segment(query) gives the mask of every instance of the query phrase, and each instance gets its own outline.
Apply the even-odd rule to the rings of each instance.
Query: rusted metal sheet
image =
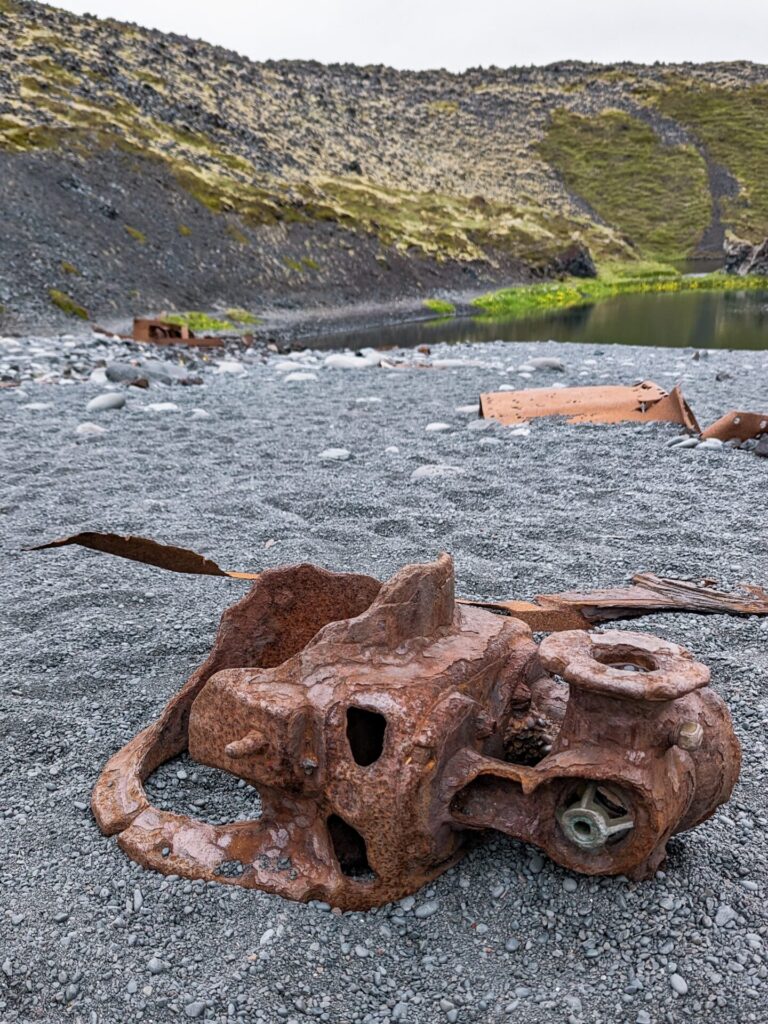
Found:
[[[110,760],[94,788],[92,807],[98,823],[136,862],[159,871],[266,890],[297,900],[321,899],[343,909],[364,909],[407,896],[462,857],[471,831],[497,829],[537,845],[558,863],[585,873],[650,877],[662,861],[669,836],[698,824],[729,796],[739,771],[739,749],[724,702],[708,687],[709,671],[680,647],[643,634],[564,632],[537,644],[523,621],[455,603],[452,559],[445,554],[432,564],[407,566],[384,585],[368,576],[331,573],[310,565],[266,570],[243,599],[224,613],[212,652],[158,718]],[[261,818],[216,826],[151,806],[142,784],[164,762],[186,750],[200,763],[224,770],[257,787],[262,803]]]
[[[542,389],[536,388],[517,391],[485,393],[480,396],[481,417],[495,419],[506,425],[520,424],[534,418],[546,416],[563,416],[573,423],[615,423],[629,421],[647,422],[662,421],[680,424],[689,430],[698,433],[700,428],[678,385],[669,394],[652,381],[644,381],[634,386],[600,386]]]
[[[181,344],[200,347],[217,348],[225,347],[222,339],[217,337],[197,337],[186,325],[173,323],[162,319],[134,318],[131,339],[138,342],[162,345],[170,345]]]
[[[724,441],[736,439],[742,441],[757,437],[768,432],[768,413],[760,413],[732,410],[705,428],[701,435],[703,439],[715,438]]]
[[[99,532],[83,532],[31,547],[26,550],[42,550],[75,545],[150,565],[170,571],[189,574],[223,576],[237,579],[256,580],[260,574],[224,570],[208,558],[191,550],[171,545],[165,545],[148,538]]]
[[[496,602],[464,600],[460,602],[502,612],[523,619],[534,631],[549,632],[576,629],[589,629],[599,623],[626,619],[659,612],[686,612],[698,614],[768,615],[768,592],[758,586],[742,583],[736,592],[720,591],[710,579],[699,583],[660,577],[646,573],[635,575],[630,587],[566,592],[536,596],[532,602],[510,600]]]

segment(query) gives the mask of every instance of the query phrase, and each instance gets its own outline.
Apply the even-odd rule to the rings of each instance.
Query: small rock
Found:
[[[144,407],[147,411],[154,413],[167,413],[179,411],[179,407],[176,403],[170,402],[159,402],[155,403],[150,403]]]
[[[377,366],[381,363],[381,354],[372,349],[367,348],[358,353],[347,352],[330,354],[323,362],[326,367],[338,369],[362,369]]]
[[[430,432],[441,432],[448,431],[452,429],[450,424],[443,422],[431,422],[425,426],[425,431]]]
[[[92,422],[86,421],[78,425],[75,431],[79,436],[93,437],[105,434],[107,432],[106,428]]]
[[[324,450],[319,453],[318,458],[325,461],[348,461],[351,457],[351,452],[344,448],[338,448],[332,447]]]
[[[5,975],[9,978],[11,978],[13,972],[12,968],[12,964],[10,958],[6,958],[2,964],[2,970]]]
[[[670,446],[673,450],[693,448],[698,448],[700,441],[694,437],[687,437]]]
[[[505,944],[505,950],[508,952],[516,952],[520,947],[520,942],[515,938],[509,938]]]
[[[467,430],[478,431],[483,431],[493,427],[493,420],[482,418],[478,418],[470,421],[467,425]]]
[[[684,978],[677,973],[672,973],[669,978],[669,983],[674,992],[680,995],[685,995],[688,991],[688,985]]]
[[[205,1003],[199,1000],[187,1004],[184,1008],[185,1015],[191,1018],[198,1018],[204,1013],[205,1007]]]
[[[531,873],[535,875],[539,874],[542,870],[545,862],[541,855],[535,853],[531,857],[528,863],[528,867]]]
[[[360,958],[366,958],[370,956],[370,950],[365,946],[361,944],[357,944],[354,949],[356,956]]]
[[[455,407],[455,412],[461,414],[471,414],[478,415],[480,408],[476,402],[475,404],[470,404],[462,405]]]
[[[423,919],[427,918],[435,914],[439,908],[439,904],[437,900],[430,900],[416,907],[414,914],[415,918]]]
[[[757,443],[754,449],[755,454],[762,457],[768,457],[768,436],[763,436]]]
[[[541,370],[546,369],[564,371],[565,365],[559,358],[553,357],[537,357],[527,360],[526,365],[531,367],[535,370]]]
[[[410,478],[411,482],[418,482],[424,480],[430,480],[442,477],[451,477],[461,475],[464,471],[459,467],[443,464],[436,464],[422,466],[412,472]]]
[[[723,442],[716,438],[710,438],[698,444],[697,450],[718,450],[723,448]]]
[[[164,963],[157,956],[153,956],[148,963],[147,967],[150,973],[156,975],[164,972],[166,968]]]
[[[385,448],[384,452],[388,454],[398,454],[400,451],[399,447],[394,445],[390,445]]]
[[[95,397],[88,402],[86,406],[86,411],[105,411],[124,407],[126,403],[125,397],[121,394],[117,393],[107,393]]]
[[[286,375],[283,379],[286,382],[302,382],[315,381],[318,379],[316,374],[309,372],[293,372]]]
[[[578,884],[576,880],[570,877],[566,877],[563,881],[563,889],[567,892],[571,893],[576,892],[578,888]]]
[[[247,371],[242,363],[236,360],[223,360],[216,365],[215,372],[218,374],[234,374],[242,376],[246,374]]]
[[[203,409],[198,408],[193,410],[190,418],[196,420],[207,419],[211,418],[210,413]]]
[[[717,927],[724,927],[732,921],[736,919],[737,915],[736,911],[729,905],[722,904],[718,908],[714,920]]]
[[[651,1024],[651,1018],[647,1011],[641,1009],[638,1012],[636,1019],[636,1024]]]

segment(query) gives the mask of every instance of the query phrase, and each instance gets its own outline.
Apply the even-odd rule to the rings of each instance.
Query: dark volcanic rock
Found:
[[[575,242],[564,250],[554,261],[555,267],[559,272],[580,278],[597,278],[597,268],[588,248],[583,243]]]
[[[743,240],[734,240],[727,242],[724,247],[725,257],[725,270],[729,273],[741,276],[751,275],[762,276],[768,276],[768,237],[760,243],[753,244]]]

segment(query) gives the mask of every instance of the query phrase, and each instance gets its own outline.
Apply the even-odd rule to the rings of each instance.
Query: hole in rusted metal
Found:
[[[634,650],[630,647],[615,647],[604,650],[595,645],[592,652],[595,660],[603,664],[622,671],[633,672],[653,672],[659,667],[653,658],[641,652]]]
[[[192,816],[198,820],[215,825],[220,825],[235,821],[254,820],[262,816],[261,802],[258,792],[252,787],[228,772],[200,764],[184,753],[160,766],[145,782],[144,787],[148,798],[158,809]]]
[[[380,713],[351,705],[347,710],[347,736],[351,752],[356,763],[362,766],[367,766],[376,762],[382,754],[387,723],[386,718]]]
[[[375,874],[369,864],[365,840],[361,834],[339,816],[334,814],[327,819],[327,826],[335,856],[344,875],[362,880],[375,878]]]

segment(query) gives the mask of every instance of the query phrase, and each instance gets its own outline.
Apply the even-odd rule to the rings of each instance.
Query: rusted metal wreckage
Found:
[[[234,576],[254,579],[249,593],[224,613],[212,652],[155,721],[108,762],[93,791],[92,806],[97,822],[136,862],[158,871],[263,889],[296,900],[321,899],[343,909],[366,909],[410,894],[460,859],[471,833],[492,828],[537,845],[559,864],[586,874],[623,874],[639,879],[651,876],[663,860],[669,836],[697,826],[729,797],[739,772],[740,752],[726,705],[709,686],[709,670],[681,647],[646,634],[618,631],[589,634],[584,628],[555,632],[537,645],[528,625],[502,604],[505,615],[455,601],[453,561],[445,554],[432,564],[407,566],[384,584],[366,575],[336,574],[308,564]],[[241,778],[259,790],[263,810],[256,820],[214,825],[151,806],[142,784],[161,764],[187,750],[193,759]],[[181,571],[227,574],[202,556],[135,538],[90,533],[50,544],[78,543]],[[662,580],[644,598],[663,607],[722,611],[721,594],[702,603],[699,586],[688,598]],[[642,585],[602,593],[604,609],[639,614]],[[745,605],[733,599],[729,610],[768,612],[768,595],[754,587]],[[568,595],[556,611],[573,610],[585,595]],[[569,624],[553,617],[551,629]]]

